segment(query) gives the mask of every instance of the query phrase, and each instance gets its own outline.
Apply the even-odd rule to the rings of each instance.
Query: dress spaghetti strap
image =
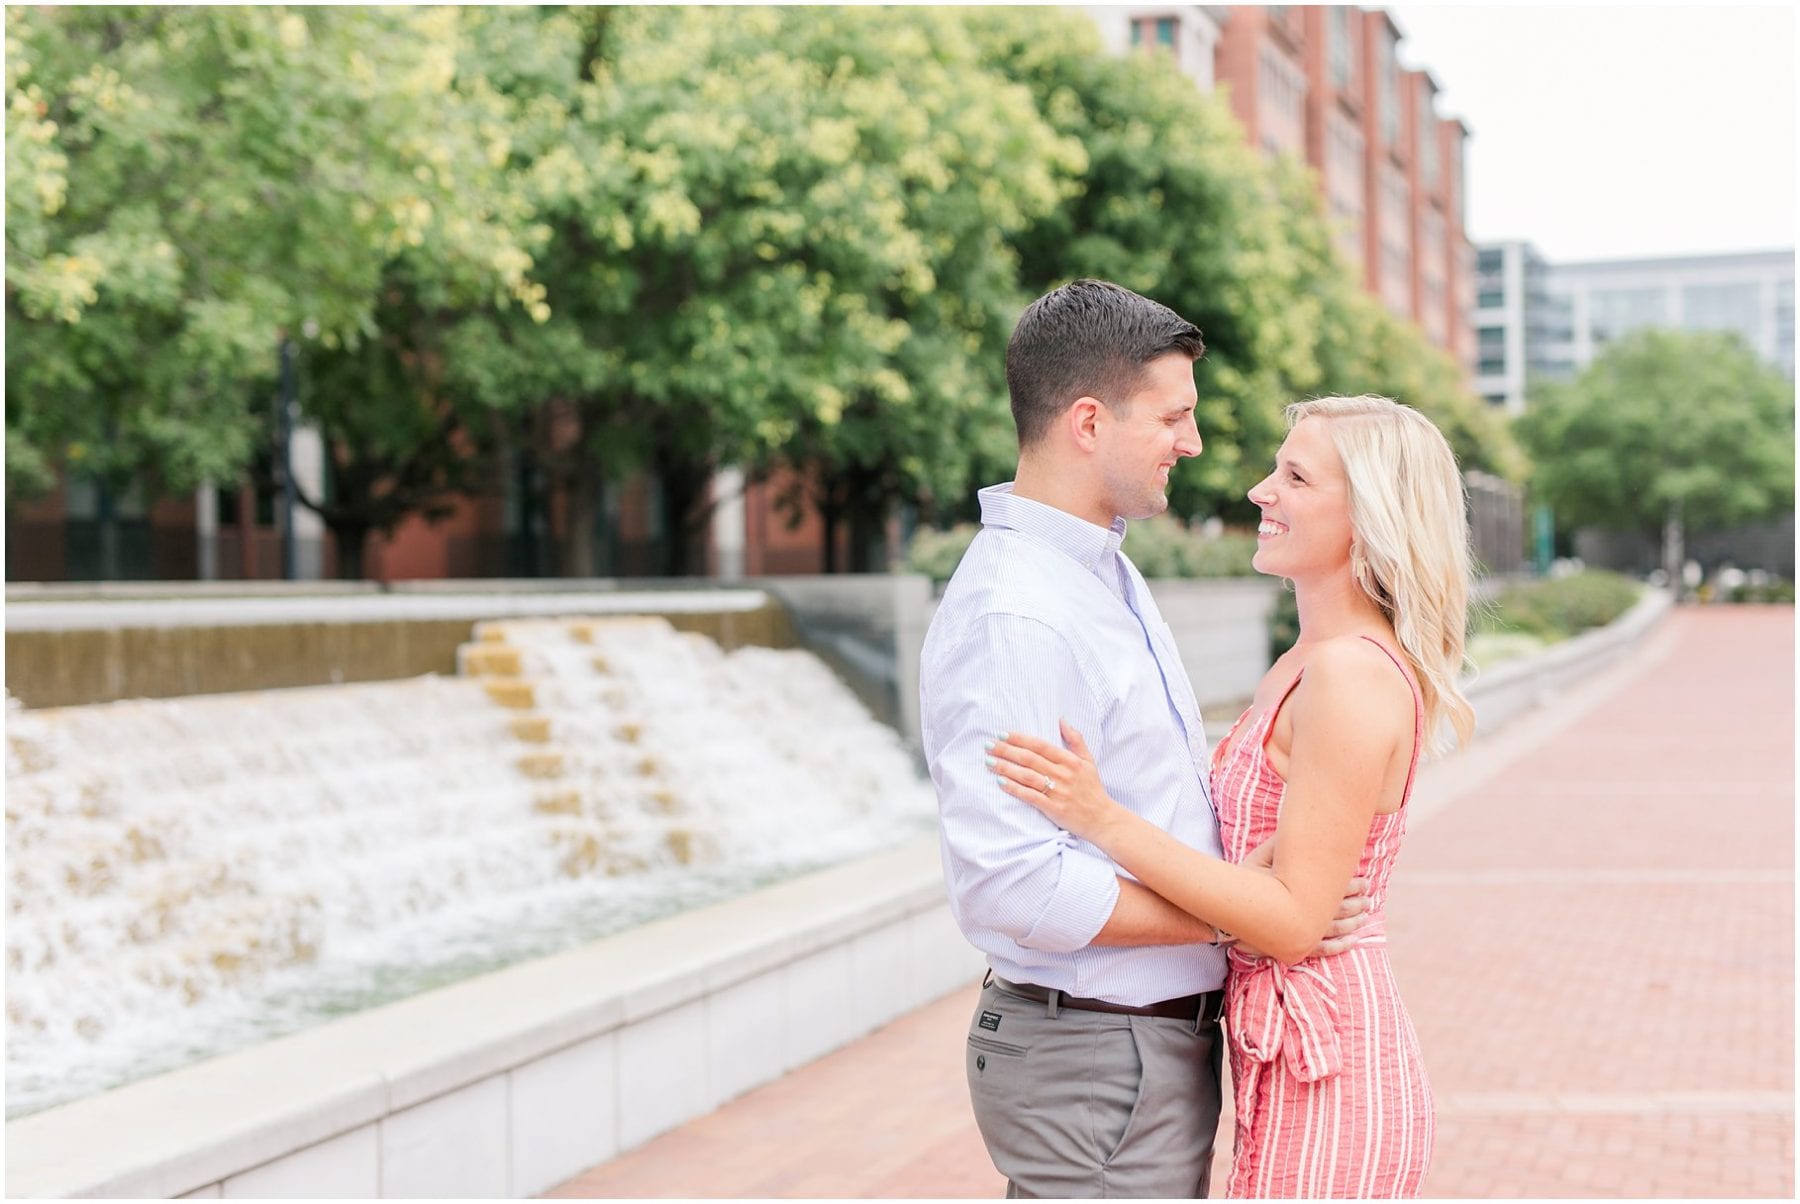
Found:
[[[1407,682],[1415,704],[1415,718],[1414,747],[1407,780],[1403,792],[1401,808],[1410,800],[1410,795],[1423,747],[1424,719],[1422,696],[1413,675],[1391,649],[1380,641],[1369,635],[1360,636],[1379,648],[1399,670]]]

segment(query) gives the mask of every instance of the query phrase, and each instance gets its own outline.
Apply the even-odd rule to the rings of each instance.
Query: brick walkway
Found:
[[[1794,1193],[1794,610],[1720,606],[1676,611],[1624,664],[1426,773],[1390,900],[1390,949],[1439,1098],[1439,1141],[1426,1195],[1442,1197],[1792,1197]],[[547,1193],[558,1197],[995,1197],[1004,1189],[972,1125],[959,1051],[976,990],[974,985]]]

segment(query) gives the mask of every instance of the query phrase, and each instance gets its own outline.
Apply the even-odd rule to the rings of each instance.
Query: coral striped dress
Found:
[[[1292,966],[1231,950],[1226,1013],[1236,1109],[1234,1164],[1227,1190],[1229,1197],[1398,1197],[1418,1195],[1431,1158],[1435,1133],[1434,1104],[1415,1033],[1399,996],[1386,953],[1384,910],[1390,877],[1402,837],[1423,734],[1423,711],[1416,685],[1402,666],[1415,700],[1414,752],[1400,809],[1375,816],[1356,873],[1369,879],[1369,918],[1355,947],[1331,958],[1310,957]],[[1277,702],[1239,739],[1236,734],[1248,711],[1213,753],[1212,786],[1226,859],[1239,863],[1274,833],[1286,786],[1266,758],[1264,745],[1279,709],[1301,680],[1298,674]]]

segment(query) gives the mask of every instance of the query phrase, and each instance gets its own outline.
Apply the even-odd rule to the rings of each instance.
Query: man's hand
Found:
[[[1352,879],[1335,915],[1319,943],[1309,956],[1326,957],[1345,952],[1357,943],[1355,934],[1366,923],[1368,879],[1358,877]],[[1243,864],[1265,870],[1273,870],[1273,838],[1260,845],[1247,856]],[[1265,956],[1258,949],[1234,937],[1219,942],[1233,944],[1241,951],[1252,956]]]

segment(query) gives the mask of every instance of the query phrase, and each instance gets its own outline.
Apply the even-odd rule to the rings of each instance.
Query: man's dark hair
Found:
[[[1139,388],[1149,363],[1175,351],[1196,360],[1205,352],[1200,330],[1167,307],[1120,286],[1095,279],[1079,279],[1045,294],[1024,310],[1006,347],[1006,376],[1019,443],[1024,448],[1039,440],[1057,417],[1079,397],[1091,396],[1110,406],[1119,406]]]

